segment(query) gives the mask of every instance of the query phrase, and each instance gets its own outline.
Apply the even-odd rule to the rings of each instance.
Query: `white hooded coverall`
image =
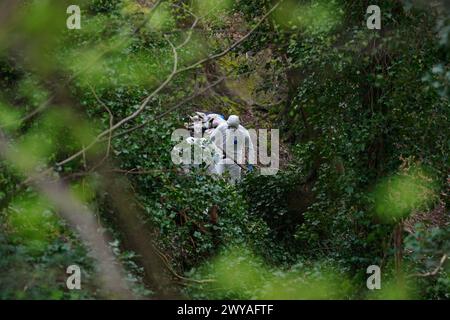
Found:
[[[239,118],[236,116],[230,116],[227,122],[220,124],[214,131],[211,136],[211,139],[220,150],[223,150],[223,159],[219,160],[215,167],[216,174],[222,175],[225,172],[229,172],[232,184],[239,181],[241,176],[241,167],[237,164],[244,165],[245,163],[245,158],[247,147],[248,149],[248,156],[247,158],[248,162],[254,164],[256,159],[252,141],[248,130],[239,124]]]

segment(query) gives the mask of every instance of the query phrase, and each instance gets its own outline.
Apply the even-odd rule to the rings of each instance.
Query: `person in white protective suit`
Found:
[[[216,165],[221,159],[222,153],[211,140],[211,136],[215,129],[222,123],[226,122],[222,115],[213,113],[207,114],[202,114],[197,112],[198,115],[203,115],[202,120],[203,136],[200,140],[203,152],[203,155],[206,166],[206,168],[210,174],[216,174]]]
[[[211,135],[211,139],[217,147],[222,152],[221,159],[215,164],[215,173],[221,175],[225,172],[229,172],[231,181],[233,184],[240,180],[242,168],[246,161],[245,162],[246,151],[248,151],[247,162],[251,164],[255,163],[256,156],[252,141],[249,132],[240,123],[239,117],[235,115],[231,115],[226,122],[221,123],[213,132]]]

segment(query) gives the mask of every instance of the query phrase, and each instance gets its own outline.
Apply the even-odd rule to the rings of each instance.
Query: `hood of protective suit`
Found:
[[[235,115],[232,115],[228,118],[227,122],[228,126],[233,128],[238,129],[240,124],[240,122],[239,117]]]

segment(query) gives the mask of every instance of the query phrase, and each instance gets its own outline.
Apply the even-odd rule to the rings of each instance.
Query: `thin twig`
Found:
[[[66,86],[69,84],[80,75],[88,70],[100,60],[104,56],[111,51],[116,49],[125,43],[125,41],[128,41],[129,37],[124,37],[123,41],[119,42],[118,44],[103,51],[88,64],[82,69],[76,72],[65,81],[62,86]],[[41,104],[34,110],[20,119],[18,122],[20,123],[25,122],[29,120],[41,112],[46,109],[53,100],[57,94],[53,94],[45,101]],[[150,12],[147,15],[143,22],[137,27],[133,30],[132,35],[136,34],[146,25],[153,15],[156,10],[163,0],[158,0],[152,7]],[[0,126],[0,128],[8,127],[14,123],[8,123]]]
[[[267,18],[281,3],[284,0],[281,0],[268,11],[257,23],[248,33],[241,38],[235,42],[229,47],[221,52],[213,55],[211,55],[187,67],[178,70],[177,74],[180,73],[193,69],[209,61],[217,59],[222,57],[238,46],[253,34],[253,33]]]
[[[137,117],[145,108],[150,100],[162,90],[172,79],[176,73],[178,65],[178,54],[176,49],[170,40],[167,40],[172,48],[174,57],[173,70],[163,83],[149,95],[148,95],[144,101],[135,112],[113,125],[112,127],[104,131],[95,137],[91,143],[84,148],[78,152],[66,159],[57,163],[56,166],[61,166],[69,162],[78,157],[85,151],[91,148],[105,136],[107,135],[124,124]]]
[[[181,280],[186,281],[202,284],[205,283],[209,283],[217,281],[214,279],[201,279],[201,280],[184,277],[178,274],[172,267],[166,255],[159,250],[156,245],[152,245],[155,251],[161,259],[165,265],[168,270],[172,273],[172,275]]]
[[[141,128],[148,124],[150,121],[154,121],[159,120],[182,106],[188,102],[201,95],[207,91],[211,88],[217,85],[226,79],[226,77],[221,78],[210,85],[202,89],[196,93],[188,97],[162,113],[158,115],[154,118],[148,119],[142,123],[136,126],[119,133],[116,134],[112,137],[115,138],[124,135]]]
[[[111,128],[113,127],[114,123],[114,117],[110,109],[98,96],[94,88],[89,84],[89,87],[97,101],[103,106],[108,113],[109,115],[109,126],[110,132],[108,137],[108,141],[106,153],[105,155],[99,163],[93,167],[92,167],[90,171],[92,171],[99,167],[108,158],[110,154],[112,138],[112,133]]]

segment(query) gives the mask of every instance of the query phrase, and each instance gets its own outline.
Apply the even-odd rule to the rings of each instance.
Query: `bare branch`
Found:
[[[40,179],[33,179],[33,185],[40,193],[44,195],[59,209],[59,213],[63,219],[67,222],[73,231],[77,232],[84,243],[90,250],[91,255],[97,262],[101,287],[111,298],[122,299],[129,299],[134,297],[126,282],[124,277],[125,273],[121,266],[116,260],[109,246],[106,237],[100,232],[101,228],[96,219],[94,214],[84,205],[78,201],[63,183],[59,179],[56,181],[51,181],[49,176],[43,176],[40,173]],[[13,149],[8,143],[4,134],[0,134],[0,157],[7,159],[14,160]],[[33,175],[33,172],[23,172],[27,175]]]
[[[56,164],[57,166],[61,166],[73,160],[81,155],[82,153],[91,148],[105,136],[107,135],[124,124],[137,117],[145,108],[150,100],[156,95],[164,88],[168,85],[176,73],[178,65],[178,54],[176,49],[170,40],[167,40],[172,48],[174,57],[173,70],[163,83],[149,95],[146,98],[136,111],[127,117],[121,120],[108,129],[96,136],[91,143],[81,150],[68,158]]]
[[[281,3],[284,0],[281,0],[268,11],[257,23],[247,34],[237,41],[232,44],[231,46],[219,53],[212,55],[197,62],[187,67],[178,70],[177,74],[180,73],[193,69],[209,61],[217,59],[222,57],[238,46],[252,35],[254,31],[256,31],[259,27],[269,16]]]
[[[202,89],[178,103],[174,106],[165,111],[154,118],[148,119],[144,122],[143,123],[131,128],[119,133],[116,134],[112,137],[115,138],[124,135],[141,128],[148,124],[151,121],[155,121],[160,119],[177,109],[179,108],[188,102],[199,96],[203,94],[226,79],[226,77],[223,77],[213,83]]]
[[[112,134],[111,128],[113,127],[114,123],[114,117],[111,111],[107,105],[100,99],[95,91],[95,90],[89,83],[89,86],[93,94],[96,99],[105,109],[108,112],[109,116],[109,126],[110,132],[108,137],[108,141],[106,153],[102,160],[95,166],[89,171],[94,171],[96,167],[97,168],[109,157],[111,148]]]
[[[433,276],[437,275],[443,266],[445,262],[448,258],[448,254],[444,254],[441,258],[439,263],[437,267],[432,271],[430,272],[414,274],[414,276],[419,277],[426,277]]]
[[[180,49],[186,45],[190,40],[192,36],[193,32],[193,30],[198,23],[200,18],[196,17],[193,23],[188,32],[188,35],[184,41],[180,45],[175,48]]]
[[[88,70],[100,60],[100,59],[111,51],[118,48],[126,42],[130,37],[125,37],[124,39],[113,47],[107,49],[99,53],[90,63],[86,65],[83,69],[76,72],[65,81],[63,82],[62,87],[66,86],[69,84],[80,75]],[[19,122],[25,122],[29,120],[47,108],[51,102],[52,102],[56,95],[53,94],[45,101],[38,106],[38,107],[28,114],[21,118]],[[147,15],[143,22],[134,29],[132,33],[133,35],[138,33],[149,21],[153,15],[156,10],[163,1],[164,0],[158,0],[152,7],[150,12]],[[8,124],[0,125],[0,128],[4,128],[10,126],[12,124],[6,123]],[[7,3],[14,3],[14,1],[10,1]]]
[[[91,143],[81,150],[66,159],[55,164],[58,166],[62,166],[77,158],[96,144],[102,140],[102,138],[131,120],[137,117],[145,108],[150,100],[169,84],[172,79],[177,75],[183,72],[194,69],[198,66],[214,59],[217,59],[225,55],[246,40],[262,23],[280,4],[284,0],[281,0],[267,12],[247,34],[220,53],[212,55],[189,66],[178,70],[178,54],[177,49],[167,37],[166,38],[172,48],[174,59],[174,63],[172,72],[161,85],[148,96],[144,100],[137,110],[127,117],[119,121],[115,125],[96,136]]]

